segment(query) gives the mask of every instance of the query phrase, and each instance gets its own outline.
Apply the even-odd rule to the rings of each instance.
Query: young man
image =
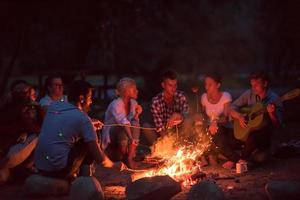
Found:
[[[185,95],[182,91],[177,90],[177,74],[172,71],[168,71],[163,74],[161,78],[161,82],[162,92],[155,96],[152,100],[151,111],[157,132],[162,136],[165,135],[168,128],[172,128],[176,125],[181,124],[188,115],[189,108],[188,107],[187,97]]]
[[[92,122],[87,113],[89,110],[92,103],[92,86],[87,82],[80,80],[73,83],[69,89],[69,103],[60,101],[54,102],[49,106],[42,127],[35,154],[35,165],[42,175],[64,178],[72,178],[73,174],[77,172],[82,165],[89,166],[95,161],[96,163],[106,167],[120,167],[111,162],[101,149],[99,145],[95,127],[101,128],[102,124],[100,121]]]
[[[262,72],[251,74],[250,80],[251,88],[245,92],[237,99],[232,103],[231,116],[239,121],[241,127],[247,127],[247,122],[243,114],[239,112],[239,108],[246,106],[252,106],[258,103],[262,103],[266,108],[267,112],[265,115],[266,126],[265,124],[261,129],[251,132],[244,144],[244,148],[242,152],[242,159],[248,159],[252,155],[255,162],[261,162],[265,161],[267,155],[267,151],[271,145],[271,134],[274,127],[279,127],[282,122],[282,115],[283,107],[281,103],[274,104],[279,99],[278,95],[273,92],[269,89],[269,83],[267,75]]]

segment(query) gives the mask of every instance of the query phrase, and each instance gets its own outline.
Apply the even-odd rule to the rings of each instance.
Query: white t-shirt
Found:
[[[205,111],[210,120],[218,119],[223,113],[224,115],[224,105],[232,101],[231,95],[227,92],[223,92],[222,96],[217,104],[213,104],[209,102],[207,97],[207,93],[204,93],[201,97],[201,103],[202,105],[205,109]]]

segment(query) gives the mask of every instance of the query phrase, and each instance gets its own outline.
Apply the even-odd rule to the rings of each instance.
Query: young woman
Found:
[[[139,141],[140,129],[136,128],[132,128],[128,126],[139,126],[139,116],[142,111],[142,107],[138,104],[136,100],[138,96],[138,92],[137,88],[136,83],[133,79],[129,78],[122,78],[117,85],[117,90],[118,98],[112,101],[108,107],[105,113],[105,124],[117,124],[122,125],[117,127],[104,127],[103,132],[102,143],[102,147],[107,150],[108,154],[112,160],[119,161],[125,161],[130,168],[137,168],[137,163],[134,162],[135,152]]]
[[[62,79],[60,76],[50,76],[46,79],[44,88],[45,92],[45,96],[42,98],[41,98],[39,102],[40,104],[44,109],[46,111],[48,106],[53,102],[58,101],[67,101],[67,96],[64,95],[64,87]]]
[[[231,95],[227,92],[221,90],[221,81],[222,81],[220,76],[215,74],[210,74],[205,76],[205,80],[204,81],[206,93],[203,94],[201,98],[201,103],[202,107],[207,119],[208,123],[208,131],[212,136],[214,145],[216,145],[220,151],[220,153],[229,159],[230,161],[224,163],[223,166],[225,168],[231,168],[235,165],[231,160],[237,161],[238,157],[234,154],[232,149],[230,148],[231,144],[227,144],[226,137],[227,134],[232,134],[231,128],[229,129],[230,125],[228,120],[230,113],[230,104],[232,100]],[[209,157],[213,165],[216,161],[211,153]]]
[[[33,166],[33,161],[32,157],[34,149],[37,143],[37,135],[39,134],[42,122],[42,115],[41,110],[37,102],[36,103],[32,97],[32,93],[33,87],[24,81],[23,81],[16,84],[12,87],[7,99],[4,104],[0,106],[0,131],[1,135],[0,150],[0,185],[6,182],[9,177],[11,169],[19,166],[29,169]]]

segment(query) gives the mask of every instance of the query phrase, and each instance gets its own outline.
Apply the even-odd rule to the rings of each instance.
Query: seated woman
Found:
[[[20,82],[13,87],[7,98],[1,106],[0,119],[0,132],[1,136],[0,151],[0,182],[2,183],[6,182],[9,177],[10,171],[21,164],[26,168],[31,168],[33,164],[33,158],[32,160],[33,151],[37,143],[37,135],[40,131],[42,120],[41,110],[37,102],[33,102],[32,93],[33,88],[25,82]]]
[[[223,166],[225,168],[232,168],[235,164],[232,162],[236,162],[239,160],[239,156],[234,152],[233,147],[238,145],[238,141],[231,141],[233,140],[228,141],[229,134],[233,135],[228,119],[230,110],[230,104],[232,100],[231,95],[227,92],[220,90],[221,84],[221,76],[214,74],[210,74],[205,76],[205,87],[206,93],[203,94],[201,98],[201,103],[202,107],[207,119],[208,123],[208,131],[212,136],[214,145],[217,146],[221,154],[228,158],[230,161],[224,163]],[[213,156],[213,154],[210,154],[211,162],[216,163],[216,161]]]
[[[47,108],[52,102],[61,101],[67,101],[67,96],[64,95],[64,85],[61,76],[57,75],[53,75],[48,77],[47,76],[44,87],[45,96],[41,98],[39,102],[45,113],[46,113]]]
[[[131,128],[125,125],[139,126],[139,116],[142,111],[142,107],[138,104],[136,100],[138,95],[138,91],[136,86],[136,82],[130,78],[123,78],[118,82],[116,91],[119,97],[111,102],[105,113],[104,125],[114,124],[118,124],[122,126],[113,126],[115,127],[106,126],[103,128],[102,137],[102,147],[107,150],[108,155],[112,160],[117,161],[125,161],[130,168],[136,168],[137,166],[133,159],[135,156],[135,152],[139,141],[140,129],[136,128]]]

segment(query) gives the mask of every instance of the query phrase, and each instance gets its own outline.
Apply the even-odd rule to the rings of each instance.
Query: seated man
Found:
[[[32,87],[24,81],[19,81],[14,83],[10,93],[0,107],[0,133],[1,137],[0,146],[0,182],[5,183],[9,177],[13,168],[24,169],[31,170],[33,163],[33,158],[32,160],[33,151],[37,143],[37,135],[40,131],[42,119],[41,109],[37,103],[32,100],[31,95]]]
[[[247,126],[247,122],[243,114],[239,112],[239,108],[246,106],[252,106],[258,103],[262,103],[266,108],[267,113],[264,117],[266,123],[258,130],[252,131],[249,135],[244,142],[244,146],[241,157],[242,159],[249,160],[252,154],[255,162],[261,162],[265,161],[266,157],[266,151],[270,148],[271,144],[271,138],[272,132],[274,127],[279,127],[282,122],[282,115],[283,107],[281,103],[274,104],[279,99],[278,95],[273,92],[269,89],[269,84],[267,75],[262,72],[251,74],[250,80],[251,88],[245,92],[237,99],[233,102],[231,111],[231,115],[234,119],[238,120],[241,127],[246,128]]]
[[[167,133],[168,129],[172,128],[176,125],[183,123],[188,115],[188,109],[189,109],[186,95],[181,91],[177,90],[177,74],[172,71],[168,71],[163,74],[161,78],[161,82],[162,92],[156,95],[152,100],[151,111],[156,129],[159,136],[163,136]]]
[[[69,89],[68,98],[69,96],[69,102],[57,101],[49,105],[42,127],[38,143],[35,152],[34,160],[37,168],[42,175],[68,179],[72,179],[74,174],[83,168],[87,169],[95,161],[96,163],[105,167],[120,167],[110,161],[100,148],[96,132],[96,125],[99,129],[102,125],[101,121],[92,122],[87,113],[92,103],[92,86],[87,82],[80,80],[74,82]],[[85,173],[80,171],[81,175],[91,175],[89,172]]]
[[[102,146],[105,150],[107,148],[108,155],[114,160],[119,161],[125,161],[130,168],[137,168],[137,163],[134,162],[135,153],[139,140],[140,132],[140,128],[131,128],[125,125],[139,126],[139,116],[142,111],[142,107],[138,104],[136,100],[138,95],[138,91],[136,86],[136,82],[130,78],[123,78],[118,82],[116,91],[117,91],[119,97],[111,102],[107,109],[105,113],[105,124],[117,124],[125,126],[108,127],[108,126],[103,128]],[[112,143],[108,146],[108,145],[109,143]]]

